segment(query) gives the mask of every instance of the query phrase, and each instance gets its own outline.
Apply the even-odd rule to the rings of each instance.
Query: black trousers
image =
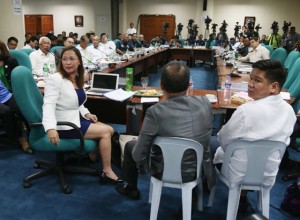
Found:
[[[23,117],[20,112],[13,96],[8,100],[8,101],[2,104],[0,102],[0,117],[2,122],[1,124],[4,129],[10,138],[15,139],[21,137],[22,133],[22,126],[20,121]]]
[[[129,185],[130,186],[134,188],[137,188],[138,178],[138,170],[135,162],[132,157],[132,154],[133,148],[136,142],[136,140],[133,140],[126,143],[124,151],[124,159],[122,164],[122,168],[121,175],[122,177]]]

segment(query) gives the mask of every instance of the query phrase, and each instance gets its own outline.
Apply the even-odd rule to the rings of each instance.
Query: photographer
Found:
[[[276,22],[274,21],[271,27],[272,30],[273,28],[273,31],[271,35],[269,35],[268,40],[269,45],[271,45],[272,46],[274,50],[280,47],[282,39],[281,35],[279,34],[278,33],[279,28],[278,27],[278,22]]]

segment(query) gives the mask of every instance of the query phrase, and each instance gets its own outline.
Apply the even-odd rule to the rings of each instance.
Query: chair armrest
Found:
[[[62,122],[57,122],[57,125],[63,125],[72,127],[74,130],[78,132],[80,141],[80,149],[83,150],[84,150],[84,138],[78,126],[73,123],[64,121],[60,121]],[[36,122],[34,123],[30,123],[29,125],[30,127],[34,127],[43,126],[41,122]]]

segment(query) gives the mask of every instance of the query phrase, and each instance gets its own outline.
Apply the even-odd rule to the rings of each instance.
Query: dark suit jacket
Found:
[[[9,83],[10,85],[11,83],[11,75],[12,71],[15,67],[19,66],[19,65],[16,59],[10,56],[8,57],[4,60],[4,72],[7,79]]]
[[[196,96],[189,96],[183,95],[181,96],[173,97],[150,107],[147,111],[143,123],[138,140],[133,150],[132,156],[139,167],[147,167],[152,144],[156,136],[172,137],[179,137],[192,139],[202,144],[204,148],[203,163],[204,172],[208,179],[209,186],[213,186],[215,183],[215,177],[212,165],[209,144],[209,140],[211,135],[213,118],[211,105],[206,97]],[[155,164],[156,167],[151,167],[151,174],[162,173],[162,167],[161,158],[158,158],[158,163]],[[185,156],[182,165],[182,174],[184,177],[184,163],[191,163],[191,161],[195,161],[195,156],[190,154]],[[160,155],[156,148],[152,148],[152,155]]]

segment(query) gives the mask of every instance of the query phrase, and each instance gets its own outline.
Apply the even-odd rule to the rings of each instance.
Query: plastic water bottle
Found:
[[[192,96],[193,94],[193,82],[192,77],[190,77],[189,84],[189,96]]]
[[[223,98],[224,102],[229,104],[231,101],[231,90],[232,84],[231,79],[232,78],[228,77],[225,82],[224,87],[224,91]]]
[[[133,81],[133,68],[126,68],[126,91],[132,91]]]
[[[44,63],[43,66],[43,77],[46,78],[49,76],[50,70],[47,63]]]

